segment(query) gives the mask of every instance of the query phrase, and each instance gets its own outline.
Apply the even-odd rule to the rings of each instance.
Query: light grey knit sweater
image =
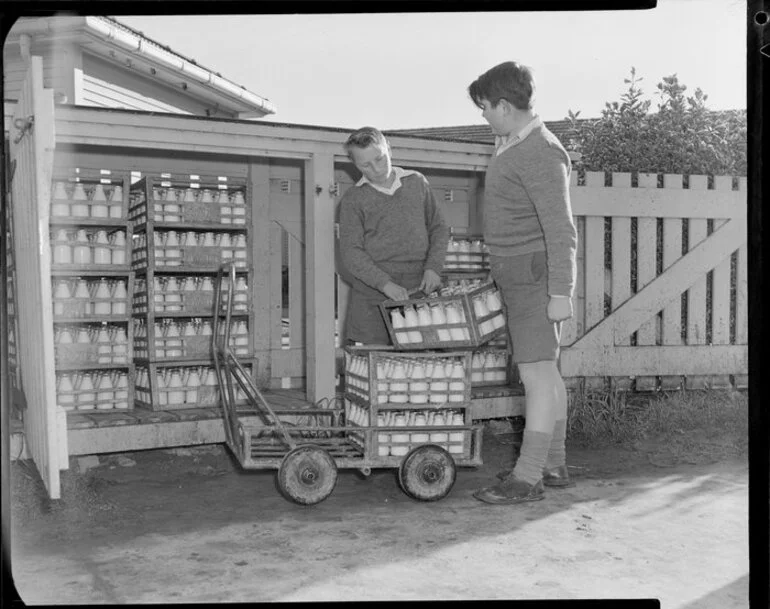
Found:
[[[543,126],[538,126],[521,141],[492,158],[487,169],[484,193],[484,237],[491,253],[498,256],[513,256],[540,251],[546,251],[548,274],[548,294],[553,295],[572,296],[576,277],[576,257],[577,235],[572,216],[569,193],[569,178],[571,167],[569,156],[557,138]]]
[[[350,187],[340,202],[340,249],[343,263],[348,271],[364,283],[380,291],[391,278],[387,269],[396,269],[403,263],[421,263],[424,269],[431,269],[440,274],[443,267],[449,236],[448,228],[441,208],[433,195],[427,180],[422,174],[415,172],[401,178],[402,186],[391,196],[376,190],[366,183]]]

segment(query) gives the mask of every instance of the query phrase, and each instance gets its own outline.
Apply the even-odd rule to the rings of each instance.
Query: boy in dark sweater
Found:
[[[367,344],[389,344],[390,340],[378,305],[386,299],[406,300],[409,291],[418,288],[427,294],[438,288],[449,238],[449,232],[440,207],[433,195],[426,178],[418,172],[392,166],[390,147],[383,134],[373,127],[364,127],[351,135],[344,145],[349,157],[362,174],[360,181],[346,192],[340,203],[340,249],[343,264],[353,277],[346,321],[347,340]]]
[[[476,491],[475,498],[490,503],[517,503],[543,499],[544,486],[559,487],[570,486],[565,457],[567,399],[565,387],[557,366],[561,323],[572,316],[572,295],[575,283],[577,234],[572,218],[569,194],[570,158],[560,143],[533,111],[534,82],[530,69],[515,62],[505,62],[487,71],[469,86],[468,93],[496,134],[496,149],[487,169],[484,200],[484,236],[491,255],[491,274],[501,290],[507,307],[513,359],[525,388],[526,422],[520,454],[513,470],[499,473],[501,481],[496,485]]]

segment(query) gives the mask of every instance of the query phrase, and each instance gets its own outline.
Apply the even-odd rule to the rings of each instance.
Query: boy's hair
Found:
[[[501,99],[505,99],[519,110],[531,110],[535,89],[534,79],[530,68],[513,61],[508,61],[495,66],[477,78],[468,88],[468,92],[472,100],[478,107],[482,108],[482,100],[488,100],[492,107],[496,107]]]
[[[344,145],[344,148],[348,156],[352,161],[351,150],[353,147],[358,148],[365,148],[377,144],[388,145],[387,141],[383,133],[376,128],[367,126],[359,129],[350,135]]]

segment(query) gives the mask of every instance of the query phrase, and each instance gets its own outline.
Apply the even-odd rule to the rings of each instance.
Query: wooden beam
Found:
[[[314,403],[323,398],[332,399],[335,395],[334,290],[335,272],[334,263],[334,230],[335,202],[329,188],[334,183],[334,158],[332,154],[317,154],[306,163],[305,202],[306,233],[305,244],[307,279],[306,300],[307,355],[306,376],[307,399]]]
[[[615,347],[608,345],[601,345],[594,348],[568,348],[563,350],[560,359],[562,374],[568,376],[602,375],[607,376],[669,375],[744,374],[748,372],[748,347],[738,345],[700,346],[651,346]]]
[[[316,154],[329,154],[338,162],[349,162],[342,146],[350,130],[238,120],[220,120],[198,117],[77,107],[60,107],[57,112],[57,143],[87,144],[100,146],[195,151],[219,154],[307,159]],[[438,141],[418,138],[389,136],[394,162],[401,164],[473,171],[484,171],[493,147],[487,145]]]
[[[685,190],[672,188],[661,189],[649,187],[631,188],[574,186],[570,193],[573,214],[591,216],[611,216],[616,217],[620,214],[627,217],[696,218],[732,218],[746,213],[746,193],[738,191],[703,190],[695,197]],[[622,206],[618,203],[622,197]]]
[[[701,242],[676,262],[664,273],[651,282],[633,298],[625,303],[573,345],[577,350],[604,345],[614,345],[618,338],[634,331],[656,311],[660,310],[668,301],[676,297],[741,245],[746,236],[746,222],[744,218],[735,218],[726,223],[713,233],[710,238]]]
[[[248,176],[251,199],[249,203],[251,208],[251,263],[254,270],[251,280],[250,291],[251,306],[253,310],[254,328],[250,329],[255,347],[255,355],[260,352],[255,379],[258,385],[264,387],[269,384],[271,359],[269,353],[271,345],[270,329],[271,315],[270,246],[270,213],[269,168],[266,162],[251,158],[249,165],[249,172]]]

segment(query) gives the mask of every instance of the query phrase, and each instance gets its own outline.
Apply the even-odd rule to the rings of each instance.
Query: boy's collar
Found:
[[[401,178],[417,173],[412,170],[406,170],[400,167],[392,166],[392,170],[394,175],[394,180],[390,187],[385,187],[373,183],[364,176],[356,183],[356,186],[363,186],[364,184],[368,184],[373,188],[385,194],[392,195],[401,185]]]
[[[533,130],[542,125],[542,120],[536,113],[531,120],[516,134],[512,133],[507,136],[495,136],[495,147],[496,145],[495,156],[500,154],[509,148],[516,145],[525,139]]]

